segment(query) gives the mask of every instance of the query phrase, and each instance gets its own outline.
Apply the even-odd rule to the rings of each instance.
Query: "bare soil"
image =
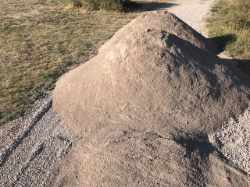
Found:
[[[209,41],[171,14],[165,11],[144,14],[121,29],[108,41],[100,48],[97,55],[89,61],[66,74],[58,81],[53,95],[54,109],[63,119],[65,128],[81,138],[73,151],[68,155],[59,174],[58,184],[68,186],[187,186],[249,186],[248,176],[240,170],[213,145],[209,142],[208,135],[221,128],[225,121],[232,117],[239,116],[248,108],[250,91],[250,78],[239,70],[234,62],[229,63],[219,58],[209,50]],[[219,172],[220,178],[216,177]]]

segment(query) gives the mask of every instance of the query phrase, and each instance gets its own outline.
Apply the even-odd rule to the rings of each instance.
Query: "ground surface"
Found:
[[[38,0],[25,0],[19,1],[14,0],[10,1],[6,1],[0,4],[0,91],[0,125],[19,116],[23,115],[36,100],[44,95],[49,90],[53,89],[55,80],[69,68],[86,60],[91,53],[102,43],[110,37],[115,31],[128,22],[141,12],[148,10],[153,10],[166,9],[174,13],[189,24],[199,31],[202,29],[202,19],[208,12],[213,0],[193,0],[187,1],[183,0],[145,1],[141,1],[143,5],[139,7],[133,12],[127,14],[102,12],[87,13],[81,10],[73,10],[64,4],[57,3],[61,1],[51,1],[47,0],[42,3]]]
[[[205,20],[207,17],[212,6],[215,1],[215,0],[173,0],[169,2],[177,3],[175,4],[177,5],[172,7],[168,10],[171,12],[175,14],[191,26],[196,30],[206,35],[207,34],[202,31],[205,31],[205,27],[204,29],[205,24]]]
[[[0,125],[21,115],[28,110],[32,103],[52,89],[57,78],[66,71],[68,67],[71,67],[85,61],[91,53],[99,45],[112,36],[114,32],[133,18],[137,13],[124,14],[115,12],[95,12],[89,13],[82,10],[72,9],[65,4],[59,3],[61,0],[56,1],[44,0],[46,1],[34,0],[12,0],[10,1],[5,1],[0,4],[0,92]]]
[[[246,172],[250,175],[250,126],[249,128],[250,120],[250,108],[248,108],[238,119],[234,119],[232,118],[225,124],[224,124],[223,128],[219,130],[209,138],[211,138],[210,142],[211,141],[223,154],[224,156],[230,160],[240,168]]]
[[[234,59],[238,58],[239,59],[245,59],[245,63],[250,64],[249,60],[250,58],[250,13],[249,11],[250,7],[250,1],[242,0],[218,0],[212,8],[211,15],[208,20],[208,29],[210,37],[214,37],[220,43],[225,44],[220,46],[221,50],[225,50],[229,56],[233,57]],[[250,74],[250,71],[247,72]]]
[[[54,173],[56,175],[58,163],[71,148],[72,144],[70,137],[61,127],[59,118],[53,113],[51,108],[52,102],[49,97],[37,102],[33,112],[29,115],[22,119],[17,120],[7,125],[1,126],[0,147],[0,186],[48,186],[53,179]]]
[[[218,150],[208,142],[207,134],[222,128],[222,124],[233,116],[237,117],[244,112],[249,103],[250,87],[250,79],[236,68],[233,60],[225,62],[204,47],[209,41],[171,14],[165,11],[150,13],[138,17],[120,30],[99,49],[99,53],[91,60],[66,74],[57,82],[53,97],[53,108],[62,118],[67,129],[81,137],[77,145],[81,144],[76,150],[75,146],[67,157],[67,166],[63,164],[65,171],[59,170],[62,177],[62,183],[66,186],[182,186],[236,186],[249,186],[245,175],[236,173],[231,169],[227,170],[232,173],[215,179],[211,177],[227,171],[222,167],[218,167],[210,156]],[[247,137],[242,136],[244,141],[231,147],[236,151],[238,146],[242,147],[241,155],[245,155],[246,160],[242,159],[243,165],[247,164],[248,152]],[[221,163],[224,168],[230,165],[225,161]],[[193,138],[189,138],[184,134],[195,134]],[[243,135],[245,130],[235,126]],[[218,160],[225,157],[217,156]],[[226,140],[225,149],[228,149]],[[212,172],[210,167],[215,167]]]
[[[53,181],[53,174],[56,174],[58,164],[65,154],[69,151],[71,146],[74,146],[74,140],[69,133],[62,129],[61,122],[51,110],[51,100],[48,98],[38,103],[31,115],[15,122],[1,126],[0,151],[0,186],[47,186],[52,179]],[[198,30],[202,30],[203,20],[210,8],[213,0],[192,0],[187,2],[187,0],[176,0],[178,1],[173,1],[171,7],[165,8],[175,13],[188,23]],[[13,80],[19,80],[18,76]],[[21,16],[13,14],[14,17]],[[8,106],[7,102],[4,106]]]

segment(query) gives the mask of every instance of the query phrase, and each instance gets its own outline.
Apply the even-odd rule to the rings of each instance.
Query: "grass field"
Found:
[[[250,59],[250,0],[219,0],[215,5],[212,10],[212,15],[208,21],[208,27],[210,36],[215,37],[219,37],[224,38],[224,42],[226,42],[226,46],[225,49],[227,53],[231,56],[235,58],[244,59]]]
[[[52,89],[57,78],[71,67],[85,61],[92,52],[102,43],[113,35],[119,28],[127,23],[137,15],[133,13],[105,12],[102,11],[96,12],[88,12],[81,10],[69,8],[66,4],[60,2],[60,0],[13,0],[9,1],[2,1],[0,4],[0,124],[16,118],[24,113],[32,104],[37,99]]]

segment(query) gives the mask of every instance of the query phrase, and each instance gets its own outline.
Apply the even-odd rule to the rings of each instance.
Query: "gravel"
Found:
[[[234,119],[232,118],[220,129],[216,132],[214,134],[210,135],[210,140],[226,158],[238,167],[250,175],[250,108],[248,108],[244,113],[237,118]]]
[[[14,121],[1,127],[0,148],[0,186],[49,186],[50,183],[56,175],[60,162],[68,152],[72,145],[72,138],[69,133],[62,128],[60,119],[55,114],[52,110],[52,101],[50,97],[48,97],[37,102],[30,114],[23,118]]]

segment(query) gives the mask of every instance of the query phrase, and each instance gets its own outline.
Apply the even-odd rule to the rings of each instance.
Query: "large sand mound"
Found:
[[[197,186],[203,186],[207,184],[214,186],[223,185],[232,186],[241,182],[243,186],[248,184],[247,180],[244,175],[223,162],[214,153],[214,147],[208,143],[207,133],[221,127],[224,122],[231,117],[240,115],[248,106],[250,90],[250,81],[245,77],[240,75],[235,66],[225,64],[209,52],[207,40],[174,16],[166,12],[156,12],[144,15],[136,19],[119,31],[99,50],[99,54],[91,60],[65,75],[58,81],[54,94],[54,109],[64,118],[65,126],[81,137],[79,142],[61,173],[64,185],[75,186]]]

